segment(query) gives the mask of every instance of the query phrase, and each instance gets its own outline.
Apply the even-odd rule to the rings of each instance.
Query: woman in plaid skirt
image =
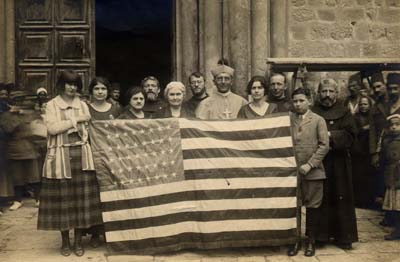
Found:
[[[84,250],[81,242],[82,236],[82,230],[102,223],[98,184],[95,175],[91,148],[88,142],[88,135],[87,124],[90,119],[90,114],[87,105],[78,98],[77,94],[82,88],[82,82],[80,76],[72,70],[67,70],[62,72],[58,80],[56,87],[60,94],[49,102],[46,107],[45,121],[48,131],[47,152],[43,170],[42,191],[41,191],[38,222],[38,229],[45,230],[61,230],[62,242],[60,253],[64,256],[69,256],[71,252],[69,237],[69,230],[74,229],[75,238],[73,252],[78,256],[83,256]]]

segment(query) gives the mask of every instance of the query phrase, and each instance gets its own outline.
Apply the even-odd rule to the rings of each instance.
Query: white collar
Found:
[[[229,91],[225,93],[221,93],[217,91],[216,94],[220,95],[221,96],[226,97],[230,95],[231,93],[231,91]]]
[[[57,105],[62,109],[64,110],[70,107],[74,108],[75,109],[80,109],[80,102],[81,102],[79,98],[75,96],[71,104],[70,105],[66,103],[64,99],[59,95],[54,99],[54,100]]]

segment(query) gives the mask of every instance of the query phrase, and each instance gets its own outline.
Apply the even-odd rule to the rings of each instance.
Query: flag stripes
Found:
[[[187,201],[202,200],[231,199],[260,198],[270,198],[271,196],[278,197],[295,197],[296,193],[295,188],[254,188],[250,189],[240,189],[234,190],[230,189],[222,190],[211,190],[189,191],[170,194],[137,199],[123,200],[103,203],[103,211],[106,212],[125,209],[146,207],[147,206],[154,206],[177,202],[181,202],[183,198]]]
[[[106,232],[107,242],[124,241],[129,241],[142,240],[154,238],[160,238],[172,236],[190,232],[193,233],[204,233],[202,234],[242,231],[276,230],[288,230],[296,227],[296,218],[282,218],[278,219],[256,219],[234,220],[224,220],[222,224],[221,221],[209,221],[205,222],[191,221],[187,221],[174,224],[159,226],[153,226],[149,228],[134,229],[115,231]]]
[[[210,211],[241,210],[254,209],[261,209],[266,207],[271,208],[292,208],[296,207],[296,197],[271,197],[269,198],[259,198],[237,199],[200,200],[192,201],[184,201],[149,207],[139,208],[125,209],[107,212],[103,212],[103,221],[106,222],[127,220],[133,217],[136,218],[144,218],[161,216],[171,214],[193,211],[199,212]]]
[[[179,213],[147,218],[137,219],[132,219],[120,221],[110,222],[107,223],[107,231],[114,231],[130,229],[150,227],[154,225],[163,225],[187,221],[200,221],[204,222],[209,221],[217,221],[224,220],[228,217],[234,220],[247,219],[250,217],[253,219],[266,219],[289,218],[296,216],[296,208],[286,208],[284,209],[255,209],[233,210],[227,210],[223,212],[219,211],[186,212]]]
[[[166,119],[147,121],[140,120],[117,122],[109,121],[95,122],[93,128],[94,141],[100,141],[95,147],[94,154],[102,169],[100,175],[109,174],[106,179],[98,179],[107,183],[101,186],[101,199],[107,244],[115,250],[151,253],[178,250],[184,248],[211,248],[260,245],[277,245],[293,243],[296,239],[297,191],[296,163],[293,150],[289,115],[278,114],[264,119],[229,121],[203,121],[183,119]],[[109,143],[100,137],[109,137],[114,140]],[[134,134],[132,139],[120,139]]]

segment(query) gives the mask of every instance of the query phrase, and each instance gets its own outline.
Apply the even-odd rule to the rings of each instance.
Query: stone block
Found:
[[[326,5],[329,6],[334,7],[338,5],[340,1],[338,0],[325,0]]]
[[[328,21],[335,21],[335,14],[334,10],[330,9],[319,9],[321,10],[317,10],[318,18],[319,20]]]
[[[365,43],[367,44],[363,44],[362,52],[363,56],[368,57],[377,57],[379,53],[378,49],[378,45],[375,43]]]
[[[304,46],[304,53],[301,55],[304,57],[328,57],[330,56],[329,45],[327,42],[317,41],[305,41],[302,43]]]
[[[357,4],[363,6],[369,6],[373,5],[374,0],[357,0]]]
[[[365,13],[368,19],[372,21],[375,21],[377,16],[377,9],[375,8],[369,8],[365,10]]]
[[[344,44],[338,43],[332,43],[330,44],[329,45],[330,57],[345,57],[345,49]]]
[[[386,39],[387,35],[387,30],[385,26],[381,25],[370,25],[369,32],[372,39],[377,40],[382,39]]]
[[[360,8],[345,8],[345,9],[338,11],[340,21],[349,21],[353,22],[357,21],[362,20],[365,18],[365,13],[364,9]]]
[[[311,39],[314,40],[325,39],[329,39],[330,37],[330,29],[332,26],[328,24],[318,24],[318,23],[316,24],[311,26],[310,33]]]
[[[353,58],[361,57],[361,44],[359,42],[355,42],[353,41],[351,42],[343,44],[345,45],[345,57],[355,57]]]
[[[334,25],[331,30],[331,38],[335,40],[342,40],[352,38],[353,34],[353,28],[351,25],[345,24],[336,24],[338,25]]]
[[[400,7],[400,0],[386,0],[386,5],[389,7]]]
[[[291,5],[296,7],[303,6],[307,3],[306,2],[305,0],[291,0]]]
[[[366,23],[357,23],[354,28],[355,38],[356,39],[361,41],[365,41],[369,39],[369,35],[370,29],[368,24]]]
[[[378,12],[378,20],[385,23],[399,23],[400,19],[400,9],[380,9]]]
[[[308,25],[305,25],[301,24],[303,25],[299,25],[293,26],[290,28],[290,32],[291,32],[292,39],[297,40],[305,40],[307,39]]]
[[[339,3],[341,7],[351,7],[355,5],[355,0],[343,0]]]
[[[380,45],[381,53],[381,55],[382,57],[395,58],[397,57],[398,59],[400,52],[400,45],[397,41],[397,43],[389,44],[384,44]]]
[[[387,39],[393,41],[400,41],[400,26],[389,26],[388,28],[387,26],[386,35]]]
[[[304,8],[300,8],[298,9],[294,9],[292,12],[292,18],[297,22],[302,22],[309,21],[315,19],[315,14],[313,10],[312,9]]]
[[[312,7],[320,7],[325,5],[325,0],[308,0],[308,5]]]
[[[289,48],[289,57],[304,57],[304,48],[303,44],[300,43],[302,42],[295,42],[290,44],[292,45]]]

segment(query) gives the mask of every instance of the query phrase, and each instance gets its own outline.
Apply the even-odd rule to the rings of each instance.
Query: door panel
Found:
[[[45,25],[52,27],[53,21],[53,17],[52,13],[53,7],[53,0],[26,0],[22,1],[18,0],[16,2],[16,19],[20,26]]]
[[[82,67],[80,68],[75,67],[73,68],[80,76],[82,80],[83,88],[83,93],[87,93],[90,80],[93,76],[89,68]],[[72,69],[69,67],[60,67],[56,69],[56,75],[59,76],[61,72],[67,69]]]
[[[82,24],[89,25],[89,18],[88,7],[89,1],[85,1],[67,0],[58,0],[58,5],[56,14],[57,20],[58,25],[71,25]]]
[[[45,31],[32,33],[31,31],[21,31],[19,37],[20,43],[18,56],[19,60],[18,63],[26,63],[39,62],[54,63],[53,58],[54,51],[53,48],[53,35],[52,31]]]
[[[75,31],[57,31],[57,42],[59,46],[57,48],[57,63],[74,63],[72,62],[80,63],[85,62],[90,64],[90,50],[89,46],[90,38],[89,31],[83,31],[79,32]]]
[[[95,49],[94,24],[94,8],[95,0],[16,0],[16,50],[17,58],[16,69],[17,75],[16,80],[16,84],[21,86],[25,89],[34,91],[40,86],[44,87],[48,90],[50,94],[55,95],[54,88],[60,72],[66,68],[77,70],[82,76],[83,84],[86,89],[90,77],[94,75],[95,66],[94,47]]]
[[[52,86],[53,76],[53,70],[52,68],[30,69],[26,69],[22,68],[20,73],[19,74],[22,78],[23,79],[22,86],[33,92],[37,92],[35,91],[40,87],[47,87]],[[55,94],[54,89],[47,89],[49,93],[50,97],[51,96]]]

